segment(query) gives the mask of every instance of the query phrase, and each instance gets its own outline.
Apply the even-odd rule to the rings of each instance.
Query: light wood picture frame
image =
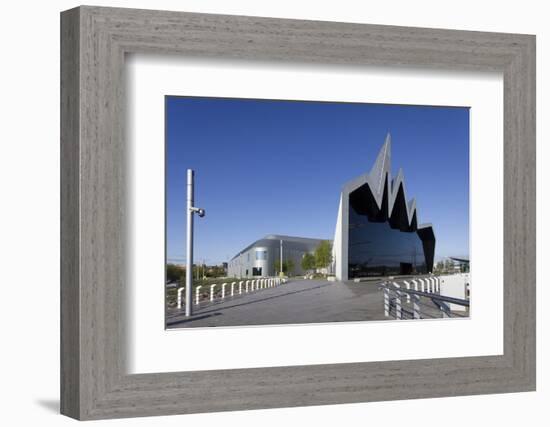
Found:
[[[535,36],[528,35],[417,28],[82,6],[61,13],[61,413],[80,420],[238,410],[527,391],[535,390],[535,279],[536,250],[535,229]],[[125,120],[124,60],[127,53],[174,54],[193,57],[250,59],[348,65],[376,65],[456,70],[502,71],[504,84],[504,226],[503,355],[416,360],[144,374],[126,374],[125,294],[127,263]]]

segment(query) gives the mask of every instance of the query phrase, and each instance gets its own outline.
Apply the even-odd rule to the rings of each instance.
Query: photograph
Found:
[[[409,105],[291,100],[206,97],[165,95],[165,239],[166,243],[165,308],[166,329],[429,319],[462,319],[470,317],[470,181],[470,108],[466,106]]]

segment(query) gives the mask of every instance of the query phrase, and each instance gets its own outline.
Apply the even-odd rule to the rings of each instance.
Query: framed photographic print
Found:
[[[535,36],[442,30],[83,6],[61,13],[62,219],[61,412],[78,420],[236,410],[535,390]]]

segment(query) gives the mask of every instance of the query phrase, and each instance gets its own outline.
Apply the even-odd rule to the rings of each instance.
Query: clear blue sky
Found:
[[[370,170],[388,131],[392,136],[392,176],[396,175],[399,167],[403,168],[408,199],[416,196],[418,223],[433,223],[436,239],[436,259],[444,256],[469,254],[469,109],[465,108],[238,99],[166,97],[166,156],[167,262],[183,263],[185,259],[185,223],[186,169],[195,169],[195,205],[206,209],[206,217],[195,220],[195,261],[205,259],[208,264],[217,264],[228,260],[244,247],[267,234],[280,234],[333,239],[340,191],[345,182]]]

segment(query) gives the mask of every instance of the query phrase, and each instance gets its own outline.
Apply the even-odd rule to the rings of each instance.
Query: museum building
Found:
[[[334,238],[332,242],[332,263],[329,270],[339,281],[372,276],[410,275],[431,273],[433,269],[435,246],[435,234],[431,224],[417,224],[417,212],[415,198],[407,201],[404,177],[402,169],[392,179],[391,170],[391,136],[388,134],[372,168],[369,172],[346,183],[341,190]],[[251,277],[272,276],[278,273],[275,269],[275,263],[279,259],[282,247],[284,261],[292,260],[294,275],[305,274],[301,267],[301,260],[305,253],[313,253],[323,239],[318,239],[276,235],[268,235],[246,247],[231,259],[228,264],[228,277]]]
[[[276,265],[280,259],[281,249],[283,257],[283,263],[288,262],[290,259],[293,266],[291,273],[293,275],[300,275],[305,273],[301,267],[302,256],[306,253],[313,253],[323,240],[319,239],[289,236],[279,235],[268,235],[263,238],[254,242],[242,250],[229,261],[227,276],[232,277],[244,278],[274,276],[277,274]]]
[[[341,191],[333,248],[333,272],[338,280],[346,280],[360,277],[423,274],[432,272],[434,259],[435,243],[435,235],[431,224],[417,225],[417,212],[415,199],[407,200],[403,172],[400,168],[396,177],[392,178],[391,171],[391,136],[388,134],[371,171],[346,183]]]

